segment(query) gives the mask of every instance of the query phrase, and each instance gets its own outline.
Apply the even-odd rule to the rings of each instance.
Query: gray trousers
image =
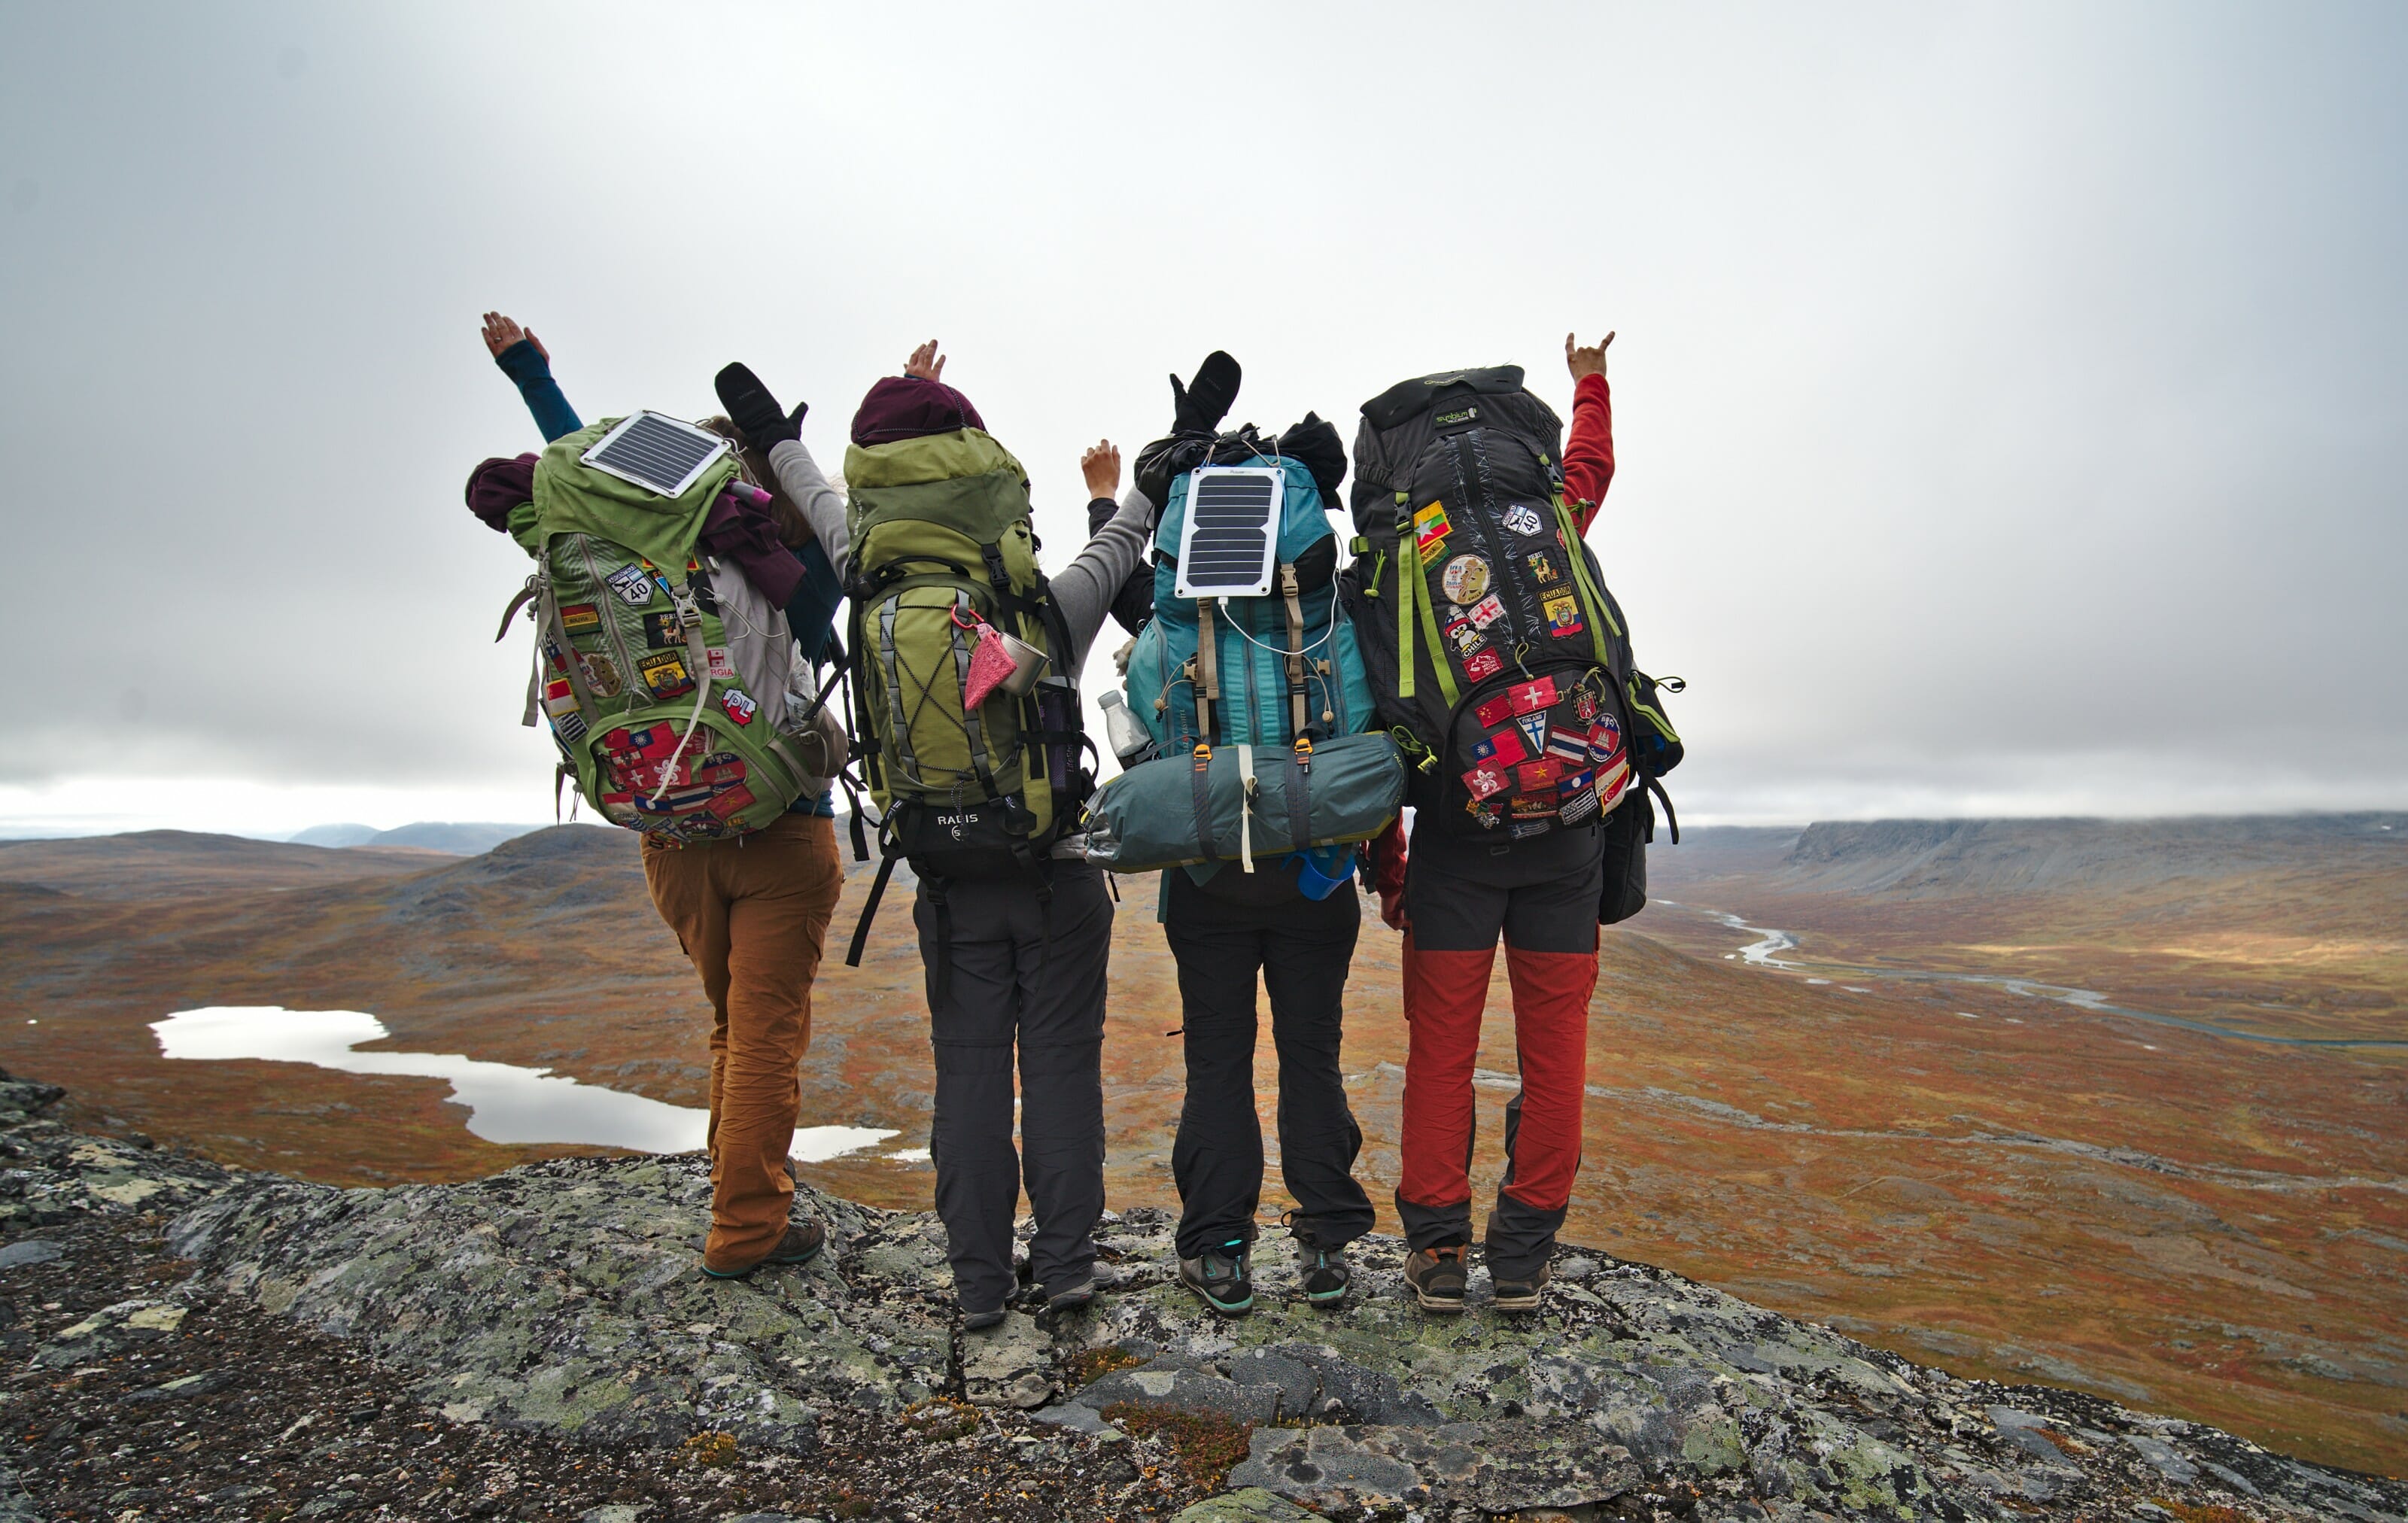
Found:
[[[1015,1210],[1024,1181],[1036,1224],[1030,1268],[1038,1284],[1058,1289],[1090,1277],[1096,1254],[1093,1232],[1104,1207],[1104,1141],[1100,1068],[1112,908],[1097,869],[1064,862],[1054,866],[1050,912],[1026,882],[952,882],[940,895],[924,883],[913,906],[928,987],[937,1085],[931,1142],[938,1212],[945,1227],[957,1303],[974,1314],[1000,1307],[1015,1288],[1011,1261]],[[1019,1078],[1021,1154],[1012,1147],[1015,1045]],[[939,999],[940,938],[947,974]]]

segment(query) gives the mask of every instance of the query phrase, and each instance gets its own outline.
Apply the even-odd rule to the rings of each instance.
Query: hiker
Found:
[[[652,901],[695,968],[713,1008],[707,1144],[713,1180],[711,1226],[703,1243],[702,1272],[716,1279],[745,1278],[764,1266],[805,1263],[825,1243],[822,1224],[792,1216],[795,1188],[789,1155],[800,1106],[797,1069],[810,1040],[810,990],[842,881],[827,777],[841,764],[840,736],[819,778],[804,777],[789,810],[728,839],[683,839],[669,831],[646,831],[641,858]],[[796,644],[814,655],[826,642],[838,597],[826,556],[805,539],[799,557],[769,492],[723,494],[713,501],[696,537],[696,551],[729,563],[741,576],[716,579],[710,619],[750,592],[788,611],[784,620],[754,609],[742,622],[764,629],[763,645]],[[486,313],[483,333],[490,352],[518,385],[547,441],[583,437],[583,426],[550,375],[548,353],[533,335],[501,313]],[[537,456],[486,462],[470,482],[470,507],[541,558],[547,546],[535,516]],[[614,616],[644,619],[634,646],[673,653],[675,612],[621,612],[626,593],[613,584],[612,594],[561,611],[598,628]],[[681,783],[706,782],[718,798],[753,800],[760,771],[728,788],[712,780],[746,771],[735,751],[678,760]],[[744,672],[744,687],[720,689],[724,703],[770,700],[791,657],[781,651],[761,650],[769,675]],[[619,689],[638,674],[611,669],[606,650],[585,651],[564,622],[559,642],[572,646],[586,681]],[[739,467],[753,487],[766,486],[766,462]],[[688,829],[718,828],[707,801]],[[748,728],[759,711],[736,706],[728,715]],[[646,606],[674,603],[639,581]],[[555,729],[577,717],[573,702],[554,716]],[[573,482],[571,457],[554,464]]]
[[[968,396],[940,380],[945,359],[932,340],[868,391],[853,420],[844,473],[852,502],[831,485],[799,436],[803,406],[786,413],[750,368],[731,364],[717,378],[721,402],[805,515],[853,597],[854,704],[865,771],[881,808],[882,867],[849,960],[857,960],[879,894],[897,859],[909,858],[919,880],[913,911],[925,975],[937,1084],[931,1138],[937,1200],[966,1329],[1000,1324],[1016,1286],[1011,1256],[1016,1202],[1024,1181],[1036,1224],[1028,1268],[1051,1312],[1074,1311],[1095,1295],[1095,1227],[1104,1207],[1100,1059],[1112,909],[1100,874],[1060,840],[1088,788],[1075,682],[1112,597],[1144,553],[1152,505],[1133,491],[1050,582],[1035,566],[1025,470],[988,433]],[[1085,452],[1081,466],[1095,509],[1109,503],[1119,484],[1120,454],[1107,440]],[[1023,1156],[1012,1148],[1016,1047]],[[1011,676],[997,687],[979,668],[994,660]]]
[[[1164,787],[1167,813],[1188,814],[1197,750],[1234,749],[1271,771],[1303,740],[1296,779],[1332,777],[1327,742],[1375,727],[1369,691],[1334,587],[1337,542],[1326,514],[1346,473],[1345,453],[1334,428],[1315,415],[1276,436],[1218,431],[1242,379],[1237,361],[1215,351],[1185,386],[1173,375],[1173,427],[1139,453],[1139,493],[1163,504],[1153,565],[1130,580],[1146,603],[1123,624],[1138,633],[1125,670],[1127,706],[1152,739],[1159,783],[1126,775],[1117,787]],[[1283,1178],[1297,1206],[1285,1214],[1306,1301],[1326,1309],[1342,1301],[1351,1280],[1345,1246],[1373,1227],[1376,1214],[1352,1171],[1363,1141],[1347,1101],[1340,1062],[1343,992],[1360,925],[1351,841],[1252,855],[1244,841],[1200,843],[1209,859],[1164,869],[1157,912],[1178,969],[1186,1087],[1171,1158],[1182,1210],[1176,1238],[1177,1278],[1219,1315],[1242,1316],[1254,1306],[1252,1259],[1266,1162],[1254,1084],[1258,979],[1268,994],[1278,1068],[1277,1122]],[[1269,596],[1180,596],[1179,559],[1199,467],[1278,468],[1274,590]],[[1283,818],[1283,809],[1261,807],[1266,828]]]
[[[1371,857],[1384,922],[1403,932],[1403,999],[1410,1033],[1396,1203],[1408,1238],[1406,1281],[1426,1311],[1460,1312],[1467,1285],[1476,1054],[1498,941],[1506,945],[1521,1086],[1505,1110],[1506,1171],[1485,1230],[1485,1257],[1499,1310],[1536,1309],[1581,1158],[1587,1028],[1606,870],[1601,821],[1620,804],[1632,778],[1625,745],[1631,669],[1625,625],[1583,539],[1614,469],[1605,356],[1612,334],[1594,347],[1565,339],[1575,400],[1570,443],[1555,462],[1557,421],[1511,366],[1416,378],[1367,403],[1354,453],[1354,522],[1369,548],[1350,568],[1350,604],[1388,722],[1412,733],[1429,754],[1417,777],[1410,853],[1401,829],[1376,842]]]

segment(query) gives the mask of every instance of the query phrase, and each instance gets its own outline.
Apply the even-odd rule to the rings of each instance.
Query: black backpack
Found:
[[[1624,919],[1643,902],[1643,848],[1653,830],[1644,788],[1679,758],[1679,743],[1656,699],[1656,684],[1635,669],[1626,621],[1562,495],[1561,420],[1524,385],[1518,366],[1447,372],[1402,382],[1365,404],[1354,458],[1354,561],[1342,583],[1381,716],[1413,762],[1411,799],[1427,823],[1454,836],[1520,839],[1608,815],[1607,842],[1610,859],[1600,919]]]

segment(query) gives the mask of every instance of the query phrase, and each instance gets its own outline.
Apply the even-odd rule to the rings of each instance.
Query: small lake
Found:
[[[436,1078],[450,1082],[452,1100],[468,1108],[470,1134],[494,1143],[606,1145],[650,1153],[678,1153],[704,1147],[708,1113],[597,1086],[534,1069],[449,1055],[356,1049],[391,1035],[373,1014],[349,1011],[299,1011],[270,1007],[209,1007],[179,1012],[151,1025],[165,1058],[208,1061],[236,1059],[294,1062],[351,1073]],[[790,1154],[802,1162],[821,1162],[867,1148],[898,1134],[895,1129],[824,1126],[797,1128]]]

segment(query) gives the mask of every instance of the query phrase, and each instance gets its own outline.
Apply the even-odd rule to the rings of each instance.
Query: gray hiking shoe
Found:
[[[1254,1300],[1248,1274],[1249,1243],[1243,1239],[1231,1239],[1217,1249],[1209,1249],[1197,1258],[1179,1259],[1179,1277],[1182,1284],[1198,1295],[1216,1314],[1235,1318],[1251,1311]]]

